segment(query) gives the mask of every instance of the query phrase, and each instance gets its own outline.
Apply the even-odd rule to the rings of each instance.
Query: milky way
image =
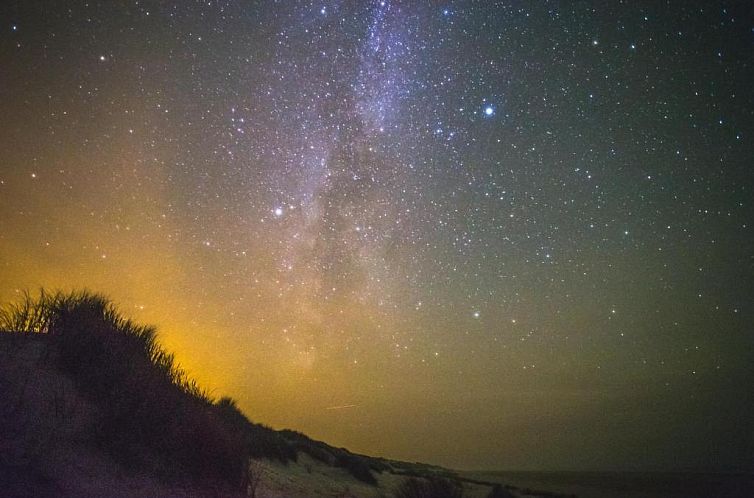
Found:
[[[637,6],[621,2],[175,2],[93,2],[71,4],[12,1],[0,8],[0,299],[14,300],[23,289],[87,287],[110,295],[129,316],[161,326],[163,340],[187,369],[214,393],[234,395],[251,418],[277,427],[290,427],[355,451],[462,467],[505,468],[739,468],[750,465],[754,428],[744,413],[752,403],[752,235],[752,49],[754,27],[750,11],[733,2],[671,2]]]

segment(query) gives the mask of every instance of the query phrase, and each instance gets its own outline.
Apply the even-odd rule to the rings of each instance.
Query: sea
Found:
[[[742,473],[650,472],[544,472],[502,471],[500,472],[464,472],[463,474],[474,479],[512,485],[520,489],[553,493],[554,495],[575,496],[579,498],[754,498],[754,474]]]

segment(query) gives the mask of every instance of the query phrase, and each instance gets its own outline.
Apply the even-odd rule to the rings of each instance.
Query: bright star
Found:
[[[283,209],[280,207],[278,207],[274,209],[274,212],[275,216],[279,217],[283,215]]]
[[[489,116],[493,116],[495,111],[494,107],[490,105],[489,105],[484,108],[484,114],[489,117]]]

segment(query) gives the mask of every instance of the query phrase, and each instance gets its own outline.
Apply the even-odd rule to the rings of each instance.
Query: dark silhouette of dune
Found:
[[[0,406],[0,481],[4,486],[3,496],[243,496],[254,495],[255,480],[252,459],[265,459],[285,464],[297,461],[302,453],[324,465],[343,469],[358,481],[375,487],[378,483],[374,475],[387,472],[405,481],[396,491],[398,496],[433,496],[442,490],[444,496],[461,496],[462,480],[451,471],[428,465],[395,461],[354,454],[343,448],[335,448],[291,430],[278,431],[250,421],[231,398],[212,399],[177,364],[174,357],[158,344],[156,330],[124,318],[109,300],[91,292],[53,293],[41,291],[38,297],[29,296],[0,310],[0,399],[5,400]]]

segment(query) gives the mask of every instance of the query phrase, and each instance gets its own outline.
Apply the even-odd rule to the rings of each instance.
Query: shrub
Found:
[[[344,469],[355,478],[370,485],[376,485],[377,481],[372,473],[372,469],[379,471],[386,466],[376,459],[354,454],[343,448],[334,448],[324,443],[312,439],[298,432],[289,430],[284,430],[279,433],[297,450],[305,453],[317,460],[331,466],[336,466]]]
[[[252,423],[238,408],[234,399],[227,397],[223,397],[215,403],[215,409],[220,417],[243,442],[250,457],[255,458],[265,458],[283,463],[297,460],[296,449],[276,431],[260,424]]]
[[[515,498],[515,496],[506,488],[499,484],[495,484],[490,492],[487,496],[487,498]]]
[[[355,478],[367,484],[376,486],[377,482],[368,465],[363,457],[344,452],[337,456],[336,466],[343,468],[349,472]]]
[[[424,479],[410,478],[403,482],[401,486],[396,490],[395,498],[462,498],[462,492],[461,486],[457,483],[446,479]]]

